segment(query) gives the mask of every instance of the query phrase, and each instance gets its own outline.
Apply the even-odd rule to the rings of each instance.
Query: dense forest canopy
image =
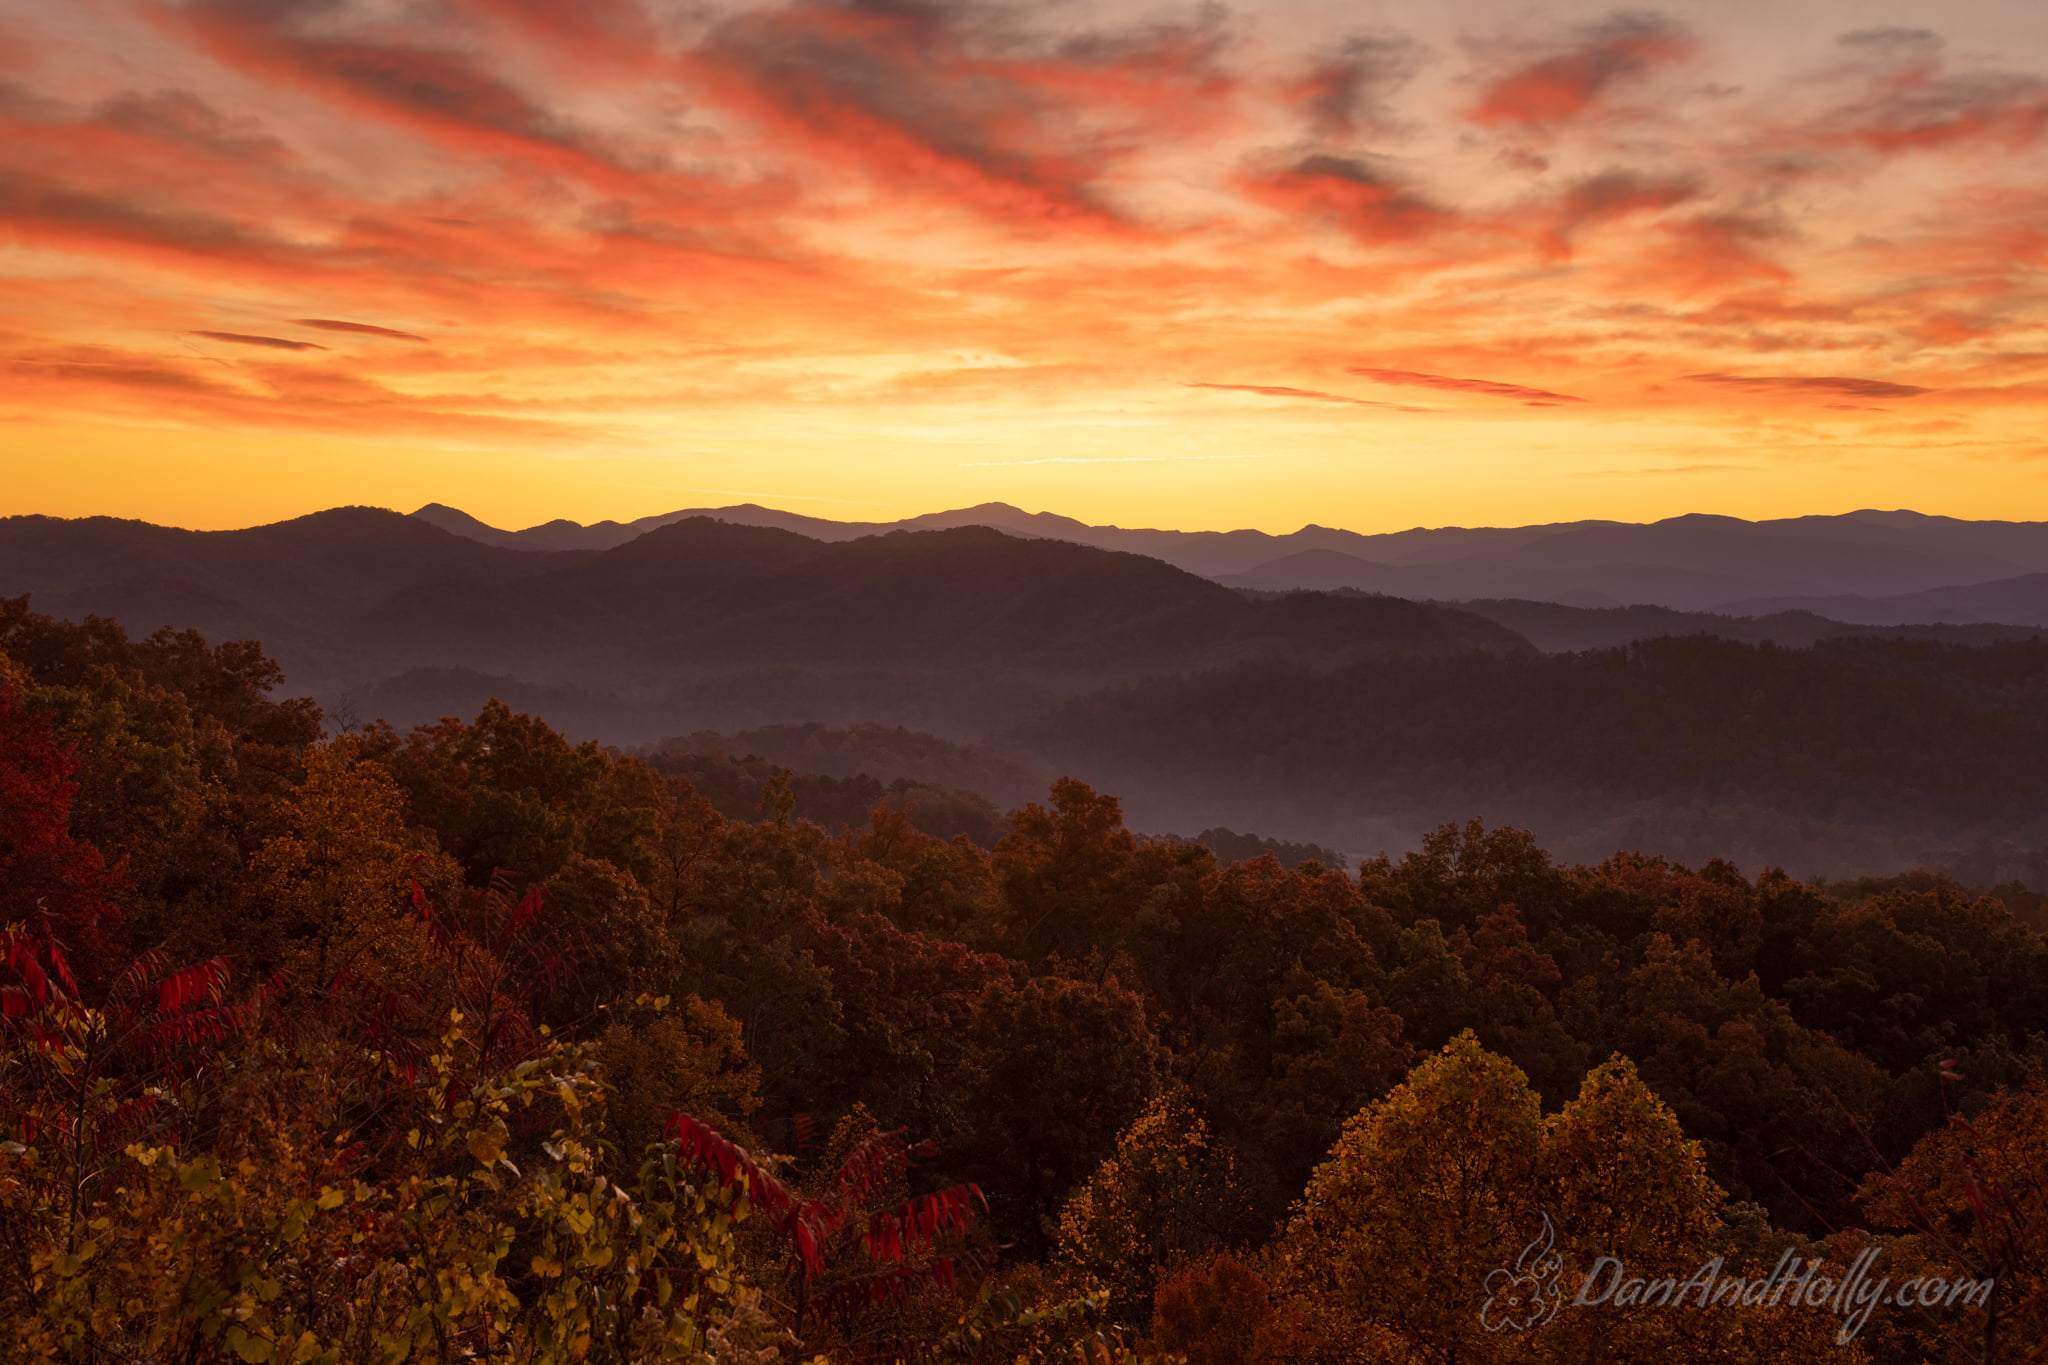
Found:
[[[1137,837],[1115,798],[1069,776],[1005,816],[944,782],[860,785],[714,755],[620,753],[493,702],[471,718],[333,733],[256,646],[50,619],[11,602],[0,623],[0,1332],[27,1361],[697,1361],[1185,1358],[1188,1362],[1975,1360],[2048,1340],[2048,944],[2023,887],[1980,895],[1933,874],[1827,885],[1641,850],[1564,863],[1512,826],[1444,824],[1412,852],[1342,868],[1293,850]],[[1683,641],[1637,654],[1567,661],[1530,709],[1587,686],[1664,718],[1669,752],[1787,766],[1782,739],[1858,780],[1843,809],[1887,799],[1887,771],[1973,802],[2031,801],[2024,722],[2001,711],[2041,674],[2036,654],[1861,645],[1795,656]],[[1511,1264],[1545,1217],[1568,1265],[1611,1254],[1677,1274],[1715,1254],[1759,1276],[1788,1251],[1843,1263],[1873,1243],[1895,1264],[1998,1277],[1996,1303],[1879,1312],[1848,1346],[1827,1311],[1583,1309],[1504,1337],[1478,1316],[1487,1272]],[[1952,764],[1930,771],[1857,734],[1855,717],[1907,697]],[[1739,726],[1697,700],[1733,659],[1766,682]],[[1277,719],[1210,738],[1298,761]],[[1471,695],[1438,688],[1482,728],[1528,723],[1477,704],[1504,686],[1489,674]],[[1156,732],[1105,709],[1099,736],[1140,751]],[[1203,714],[1198,682],[1158,721]],[[1395,686],[1363,670],[1343,687]]]

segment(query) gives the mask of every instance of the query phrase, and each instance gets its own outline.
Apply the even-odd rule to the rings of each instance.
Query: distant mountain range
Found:
[[[1754,524],[1723,518],[1394,534],[1124,531],[993,505],[880,528],[738,507],[620,526],[499,532],[449,510],[342,508],[250,530],[197,532],[105,518],[0,518],[0,593],[61,617],[110,616],[137,634],[168,626],[260,642],[339,724],[383,718],[401,726],[474,711],[493,695],[582,737],[633,745],[681,735],[831,775],[971,786],[1010,803],[1048,774],[1074,772],[1123,795],[1138,829],[1252,828],[1362,854],[1403,846],[1441,819],[1520,820],[1575,857],[1626,845],[1690,856],[1697,847],[1827,871],[1896,869],[1930,846],[2048,851],[2048,653],[2043,527],[1875,513]],[[1652,591],[1685,601],[1746,589],[1755,613],[1721,615],[1678,604],[1574,605],[1533,594],[1600,600]],[[1469,600],[1457,605],[1374,594],[1368,572]]]
[[[510,551],[378,508],[342,508],[247,531],[196,532],[110,519],[10,518],[0,522],[0,586],[61,615],[105,614],[143,631],[165,624],[194,627],[215,638],[261,638],[300,684],[324,693],[372,683],[404,669],[466,669],[514,676],[528,683],[642,691],[741,675],[907,677],[923,691],[934,676],[986,674],[975,686],[1028,696],[1255,657],[1337,660],[1376,652],[1529,649],[1515,632],[1456,609],[1385,598],[1302,594],[1260,601],[1154,559],[1045,538],[1025,540],[980,527],[893,532],[828,543],[792,531],[689,517],[602,550]]]
[[[840,522],[746,505],[680,511],[622,524],[557,521],[515,532],[497,530],[453,508],[432,503],[412,515],[451,532],[501,548],[559,550],[615,548],[662,526],[697,517],[793,531],[815,540],[841,542],[889,531],[987,526],[1015,537],[1052,539],[1148,556],[1234,587],[1265,590],[1351,590],[1422,600],[1525,599],[1596,608],[1642,604],[1749,617],[1797,609],[1858,624],[1995,622],[2048,626],[2048,523],[1969,521],[1902,511],[1867,511],[1751,522],[1725,516],[1687,515],[1647,524],[1588,521],[1510,528],[1426,528],[1370,535],[1312,525],[1282,536],[1258,531],[1188,532],[1091,526],[1074,519],[992,503],[885,523]]]

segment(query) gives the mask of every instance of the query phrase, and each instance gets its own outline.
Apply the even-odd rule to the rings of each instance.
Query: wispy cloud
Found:
[[[1542,403],[1578,403],[1586,400],[1572,396],[1517,384],[1481,379],[1459,378],[1433,374],[1371,367],[1349,366],[1347,372],[1387,385],[1421,387]]]
[[[1685,377],[1693,382],[1731,386],[1754,390],[1847,395],[1866,398],[1910,398],[1933,391],[1925,387],[1874,379],[1832,376],[1697,374]]]
[[[387,327],[348,321],[309,318],[296,320],[300,326],[330,331],[383,337],[424,343],[426,338],[417,334]]]
[[[190,335],[221,342],[292,351],[308,351],[329,349],[317,343],[260,335],[218,331],[194,330]]]
[[[1186,382],[1183,387],[1217,390],[1246,392],[1274,397],[1293,398],[1406,412],[1426,412],[1430,409],[1366,399],[1320,391],[1286,386],[1200,382]]]

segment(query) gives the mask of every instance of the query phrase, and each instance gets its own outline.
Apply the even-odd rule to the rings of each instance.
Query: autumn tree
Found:
[[[659,1136],[675,1112],[691,1114],[745,1143],[753,1140],[747,1123],[759,1107],[760,1070],[746,1055],[739,1025],[719,1005],[693,996],[674,1003],[664,997],[643,996],[631,1002],[619,1002],[607,1012],[608,1021],[596,1038],[596,1054],[613,1092],[609,1117],[626,1151],[639,1151]]]
[[[1316,1357],[1334,1362],[1413,1359],[1449,1362],[1491,1359],[1492,1339],[1478,1320],[1475,1291],[1491,1270],[1512,1263],[1539,1223],[1538,1171],[1543,1125],[1538,1099],[1513,1064],[1483,1050],[1468,1032],[1422,1062],[1402,1085],[1352,1118],[1313,1180],[1276,1250],[1281,1291],[1296,1305],[1320,1341]]]
[[[1057,1237],[1054,1217],[1059,1203],[1112,1152],[1117,1134],[1140,1113],[1161,1083],[1162,1056],[1142,998],[1110,978],[1099,984],[1040,976],[1015,989],[991,986],[980,1001],[969,1033],[979,1056],[966,1098],[974,1129],[965,1154],[989,1191],[997,1231],[1033,1260],[1042,1257]]]
[[[1300,1210],[1273,1248],[1278,1290],[1321,1343],[1313,1354],[1334,1361],[1746,1361],[1758,1364],[1792,1358],[1831,1339],[1836,1323],[1819,1311],[1660,1312],[1640,1302],[1567,1305],[1602,1256],[1617,1258],[1638,1279],[1689,1275],[1711,1258],[1723,1195],[1705,1173],[1701,1152],[1626,1060],[1616,1058],[1587,1075],[1577,1097],[1547,1119],[1519,1069],[1484,1050],[1468,1032],[1419,1065],[1402,1086],[1355,1118],[1312,1180]]]
[[[1183,1087],[1168,1087],[1118,1136],[1116,1149],[1065,1204],[1059,1216],[1058,1259],[1085,1280],[1110,1288],[1112,1312],[1136,1327],[1148,1317],[1153,1291],[1162,1269],[1195,1256],[1246,1230],[1241,1196],[1236,1187],[1236,1155],[1218,1139]]]
[[[1922,1308],[1916,1315],[1914,1343],[1933,1360],[2022,1362],[2040,1358],[2040,1346],[2048,1341],[2048,1081],[2038,1076],[2023,1086],[1999,1092],[1982,1111],[1927,1134],[1895,1170],[1873,1174],[1860,1192],[1863,1205],[1875,1223],[1907,1234],[1902,1263],[1927,1275],[1997,1282],[1985,1302]]]
[[[1012,828],[996,847],[993,863],[1001,898],[1002,950],[1034,966],[1056,954],[1079,959],[1095,948],[1111,953],[1130,938],[1133,919],[1146,907],[1166,901],[1193,902],[1196,882],[1213,859],[1196,845],[1141,844],[1123,824],[1120,802],[1069,776],[1052,784],[1048,804],[1030,803],[1012,815]]]
[[[323,989],[337,977],[368,965],[390,982],[402,979],[402,962],[419,956],[412,888],[422,884],[445,896],[459,889],[459,872],[405,823],[403,795],[382,765],[362,757],[359,744],[347,737],[307,750],[305,778],[276,804],[274,834],[258,849],[230,937],[237,959],[260,976],[285,967],[312,989]]]
[[[118,869],[109,868],[99,849],[73,836],[69,823],[77,787],[73,779],[75,760],[61,749],[45,717],[25,704],[20,670],[0,654],[0,926],[16,924],[41,941],[104,949],[115,913],[112,901],[124,882]]]

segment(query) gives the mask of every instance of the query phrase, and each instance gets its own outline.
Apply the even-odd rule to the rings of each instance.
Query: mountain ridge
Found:
[[[1311,524],[1284,535],[1254,530],[1182,531],[1091,525],[1050,512],[1028,513],[1007,503],[987,503],[888,522],[839,522],[745,504],[583,527],[556,521],[518,532],[498,531],[452,508],[433,503],[413,514],[452,531],[513,548],[566,548],[573,544],[622,544],[669,523],[700,516],[744,525],[778,526],[831,544],[885,532],[983,525],[1023,539],[1061,539],[1093,548],[1143,554],[1232,587],[1270,591],[1351,589],[1432,601],[1520,598],[1594,607],[1648,605],[1687,611],[1770,611],[1810,605],[1809,599],[1886,598],[2048,574],[2048,522],[1970,522],[1897,508],[1750,521],[1720,514],[1690,513],[1641,524],[1594,519],[1516,527],[1441,527],[1368,534]],[[2043,588],[2038,611],[2029,606],[2025,620],[2048,619],[2048,588]],[[1951,612],[1939,620],[1987,620],[1983,615]]]
[[[165,625],[197,628],[216,638],[259,634],[300,682],[331,692],[418,667],[520,675],[539,685],[653,686],[756,668],[928,675],[999,668],[1019,677],[1099,683],[1156,672],[1213,666],[1256,654],[1331,660],[1384,649],[1532,649],[1510,629],[1455,609],[1388,599],[1305,595],[1260,601],[1152,558],[1046,538],[1024,539],[979,526],[900,530],[828,543],[788,530],[691,517],[601,550],[514,550],[469,539],[428,521],[379,509],[343,508],[241,531],[198,532],[102,519],[0,518],[0,593],[24,593],[63,615],[107,614],[141,634]]]

